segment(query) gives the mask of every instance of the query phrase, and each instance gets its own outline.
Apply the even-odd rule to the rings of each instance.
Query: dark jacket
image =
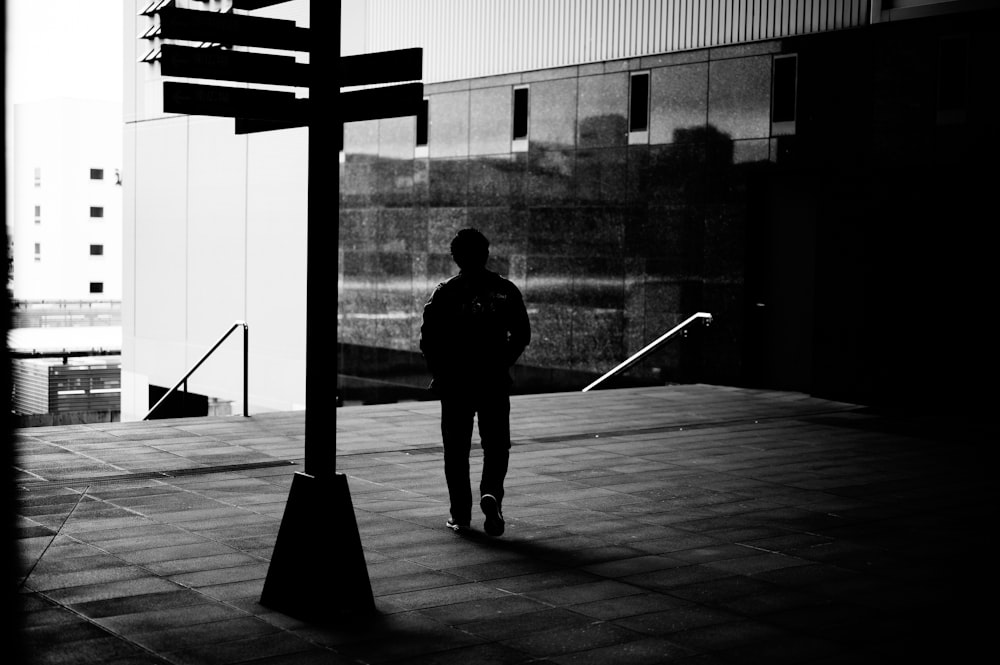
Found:
[[[521,293],[512,282],[491,271],[483,269],[464,271],[438,286],[425,305],[421,330],[420,347],[434,380],[432,387],[440,392],[458,391],[470,389],[509,389],[511,382],[509,370],[530,342],[530,325]]]

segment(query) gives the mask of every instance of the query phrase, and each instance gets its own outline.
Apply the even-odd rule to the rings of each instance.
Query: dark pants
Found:
[[[460,523],[468,523],[471,519],[472,498],[469,461],[474,418],[478,416],[479,433],[483,450],[483,468],[480,485],[480,495],[491,494],[501,503],[504,493],[503,483],[508,469],[509,450],[511,446],[509,423],[510,402],[507,393],[501,392],[480,394],[470,393],[441,396],[441,423],[444,452],[445,474],[450,497],[450,507],[452,519]]]

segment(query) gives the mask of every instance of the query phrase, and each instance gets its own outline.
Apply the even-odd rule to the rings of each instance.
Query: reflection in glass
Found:
[[[651,107],[650,128],[650,144],[674,142],[674,135],[677,129],[704,126],[707,122],[707,107],[708,67],[707,63],[695,63],[654,69],[651,73],[650,103]]]
[[[770,90],[771,56],[759,56],[715,61],[710,64],[709,122],[733,139],[766,138],[770,136]]]
[[[494,87],[470,90],[469,155],[482,155],[508,153],[510,149],[509,129],[511,124],[510,87]]]
[[[412,160],[414,155],[415,131],[414,117],[385,118],[379,121],[378,150],[378,155],[383,158],[389,158],[397,160]]]
[[[529,131],[532,147],[542,146],[555,147],[571,147],[575,145],[577,110],[577,79],[572,78],[532,83],[529,101]]]
[[[574,200],[575,186],[574,176],[576,152],[572,150],[546,149],[537,148],[533,145],[528,155],[527,183],[526,204],[533,205],[569,204]]]
[[[578,141],[578,148],[605,147],[627,144],[627,113],[629,76],[627,72],[618,73],[581,77],[579,92],[578,119],[579,124]]]
[[[349,155],[378,155],[379,121],[375,120],[365,121],[344,123],[343,128],[344,152]]]
[[[429,112],[429,135],[428,148],[430,158],[465,156],[469,154],[469,91],[459,91],[434,95],[430,97]]]
[[[469,173],[467,159],[429,159],[429,205],[433,207],[448,207],[465,206],[467,202],[468,178]]]
[[[532,82],[529,88],[498,79],[496,86],[428,95],[429,126],[413,118],[349,124],[345,129],[347,148],[341,167],[340,239],[343,252],[339,341],[416,352],[420,310],[431,288],[456,273],[447,247],[456,232],[467,225],[482,229],[492,241],[491,268],[515,279],[526,297],[535,334],[524,363],[544,368],[605,371],[693,311],[714,311],[721,320],[740,305],[748,221],[753,212],[747,195],[749,178],[757,177],[775,152],[771,137],[771,55],[713,61],[701,62],[656,67],[647,73],[630,71]],[[661,368],[667,381],[685,371],[680,346],[667,348],[639,373]],[[648,133],[649,143],[629,145],[629,133]],[[423,141],[430,151],[413,149]]]

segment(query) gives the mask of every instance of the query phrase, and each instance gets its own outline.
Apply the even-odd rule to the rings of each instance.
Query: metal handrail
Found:
[[[638,362],[648,354],[677,334],[690,324],[699,319],[704,319],[707,326],[712,320],[712,314],[704,312],[697,312],[640,350],[584,388],[581,392],[587,392],[607,379],[627,369]]]
[[[249,417],[248,402],[248,324],[244,321],[236,321],[184,376],[171,388],[167,391],[147,413],[142,420],[147,420],[165,400],[181,386],[201,365],[229,336],[233,331],[242,326],[244,331],[243,356],[243,417]]]

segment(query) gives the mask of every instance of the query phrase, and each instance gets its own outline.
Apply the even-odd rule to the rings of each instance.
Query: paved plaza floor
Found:
[[[512,398],[512,454],[504,510],[508,528],[500,539],[483,535],[480,517],[466,537],[443,528],[448,514],[436,401],[344,407],[330,413],[330,446],[336,442],[338,470],[347,475],[377,612],[332,626],[313,625],[260,605],[260,595],[293,475],[303,467],[303,412],[22,429],[15,432],[23,635],[31,665],[237,664],[294,665],[385,662],[400,665],[498,664],[817,663],[972,662],[993,629],[990,525],[996,518],[992,488],[993,433],[949,413],[893,414],[793,393],[692,385],[522,396]],[[317,546],[335,547],[335,533],[315,524]],[[481,453],[473,451],[473,474],[481,468]]]

